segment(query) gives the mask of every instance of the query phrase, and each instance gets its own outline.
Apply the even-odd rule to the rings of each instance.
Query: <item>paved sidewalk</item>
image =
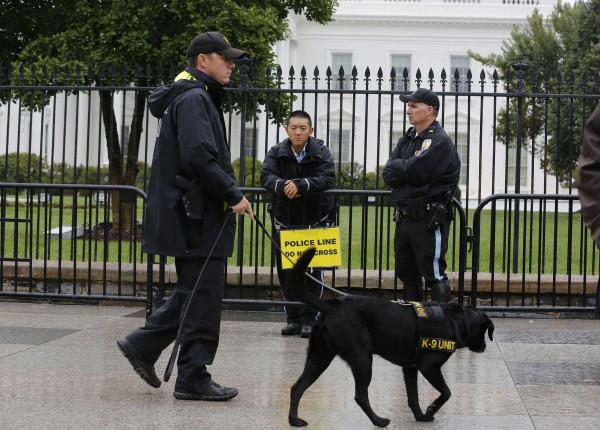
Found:
[[[143,309],[128,307],[0,302],[0,429],[215,429],[288,429],[287,416],[290,388],[300,374],[303,366],[307,341],[298,337],[283,337],[278,333],[284,322],[283,314],[227,311],[224,315],[220,347],[215,364],[209,368],[218,383],[239,387],[240,395],[228,402],[195,402],[175,400],[172,395],[175,377],[157,389],[150,388],[135,373],[116,347],[115,341],[143,322]],[[529,429],[597,429],[600,425],[600,320],[534,318],[495,318],[495,339],[484,354],[475,354],[465,350],[458,351],[444,366],[443,371],[453,394],[432,423],[416,423],[407,406],[402,373],[399,368],[376,357],[370,393],[372,406],[377,413],[392,420],[389,429],[508,429],[512,430]],[[300,406],[300,416],[309,422],[309,429],[329,430],[370,429],[374,427],[353,400],[353,379],[349,369],[337,358],[320,379],[305,393]],[[438,394],[421,378],[420,386],[421,404],[425,405]],[[157,364],[157,375],[162,376],[169,354],[165,353]]]

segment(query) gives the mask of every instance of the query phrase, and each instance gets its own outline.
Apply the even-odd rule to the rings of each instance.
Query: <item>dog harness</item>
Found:
[[[432,350],[453,353],[456,349],[456,341],[452,339],[451,332],[448,322],[444,315],[443,309],[441,305],[437,303],[426,303],[411,301],[396,301],[395,303],[412,306],[418,318],[419,339],[417,346],[417,352],[421,350]]]

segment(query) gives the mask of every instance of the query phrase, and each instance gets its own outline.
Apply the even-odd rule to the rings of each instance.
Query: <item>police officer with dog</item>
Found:
[[[449,231],[452,218],[452,198],[459,180],[461,165],[456,148],[449,136],[437,120],[440,104],[437,94],[429,89],[421,88],[409,95],[401,95],[400,99],[407,104],[407,115],[412,126],[400,139],[383,170],[384,181],[392,188],[392,194],[395,205],[394,219],[396,223],[394,243],[396,276],[404,283],[404,300],[422,301],[424,297],[422,279],[424,279],[426,288],[431,292],[431,300],[445,302],[450,301],[450,286],[445,271],[447,266],[445,256],[448,246]]]
[[[247,213],[253,218],[252,207],[237,186],[227,140],[222,104],[225,94],[224,86],[229,83],[235,64],[233,60],[247,54],[244,50],[233,48],[222,33],[211,31],[200,34],[193,39],[187,51],[188,67],[176,77],[175,82],[156,89],[150,96],[149,107],[152,114],[162,120],[154,151],[143,230],[143,249],[148,253],[174,257],[177,284],[169,299],[147,319],[144,325],[116,342],[119,348],[141,378],[155,389],[161,385],[153,367],[163,351],[176,339],[180,342],[177,377],[173,394],[177,400],[229,400],[238,394],[237,388],[221,386],[213,380],[206,366],[213,363],[219,340],[226,258],[233,253],[236,220],[234,215]]]

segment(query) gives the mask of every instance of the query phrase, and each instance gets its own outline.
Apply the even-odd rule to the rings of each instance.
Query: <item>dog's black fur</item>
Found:
[[[443,351],[423,350],[416,352],[419,335],[417,316],[412,306],[404,306],[386,300],[357,296],[347,296],[326,300],[320,299],[308,292],[304,285],[304,273],[315,252],[314,248],[305,251],[295,266],[293,280],[298,299],[321,313],[319,320],[312,329],[304,371],[298,380],[291,388],[291,400],[288,420],[291,426],[306,426],[307,422],[298,417],[298,406],[303,393],[316,381],[338,354],[351,368],[355,381],[355,400],[375,426],[386,427],[391,420],[377,416],[369,404],[368,389],[372,375],[372,355],[376,354],[403,368],[409,406],[417,421],[432,421],[435,414],[450,397],[451,393],[440,370],[451,354]],[[486,349],[485,334],[488,330],[489,339],[493,340],[494,325],[488,316],[474,309],[462,307],[454,302],[441,305],[457,349],[466,347],[475,352],[481,353]],[[427,408],[425,414],[421,410],[418,399],[417,376],[419,370],[427,380],[441,394]]]

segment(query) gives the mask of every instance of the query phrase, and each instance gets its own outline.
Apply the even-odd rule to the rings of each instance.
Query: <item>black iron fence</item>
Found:
[[[568,310],[585,310],[594,304],[591,298],[596,290],[596,282],[599,265],[598,250],[592,241],[579,213],[573,209],[578,199],[576,195],[533,194],[496,194],[485,199],[476,209],[473,218],[472,255],[470,299],[480,307],[501,310],[517,307],[522,310],[537,310],[550,307],[555,311]],[[558,210],[561,202],[569,206],[567,211]]]
[[[115,300],[147,303],[147,314],[151,312],[152,288],[146,290],[146,286],[153,286],[153,262],[141,252],[141,225],[139,221],[145,204],[146,194],[137,187],[93,185],[13,183],[0,183],[0,297],[29,297],[102,301]],[[120,224],[115,227],[113,209],[117,212]]]
[[[279,123],[291,110],[304,109],[312,115],[316,136],[326,141],[336,161],[337,222],[343,237],[343,264],[329,275],[329,282],[337,287],[359,289],[366,293],[397,297],[400,287],[393,275],[393,226],[389,192],[381,177],[381,169],[396,142],[409,126],[399,94],[407,93],[422,85],[433,89],[441,96],[440,122],[454,139],[462,161],[457,221],[453,225],[448,258],[455,295],[488,307],[560,307],[588,310],[598,271],[598,255],[580,219],[576,192],[578,159],[582,127],[600,96],[600,80],[572,74],[530,74],[523,59],[515,62],[515,74],[501,81],[495,71],[481,71],[475,84],[473,73],[421,73],[370,71],[312,71],[289,69],[286,77],[280,68],[264,71],[270,84],[266,89],[252,86],[257,72],[249,62],[240,62],[238,87],[227,89],[228,136],[239,181],[267,226],[271,225],[266,210],[270,195],[259,187],[258,176],[265,151],[286,136]],[[158,121],[150,116],[146,104],[147,95],[160,83],[170,82],[179,69],[151,68],[130,70],[113,67],[50,71],[0,66],[0,175],[2,198],[1,292],[32,294],[33,272],[28,280],[3,268],[23,264],[23,258],[45,264],[91,266],[117,264],[117,280],[107,280],[101,296],[123,296],[122,292],[111,294],[109,284],[124,285],[122,264],[153,265],[139,249],[139,243],[118,234],[143,228],[143,201],[136,205],[136,214],[127,206],[127,224],[121,224],[122,201],[105,197],[116,190],[112,184],[127,184],[145,193]],[[273,265],[271,245],[255,225],[244,219],[239,225],[235,255],[228,262],[228,300],[276,303],[280,297]],[[48,239],[48,229],[32,227],[45,217],[52,220],[50,227],[67,225],[87,232],[86,247],[30,246]],[[158,262],[152,284],[172,284],[174,275],[168,258]],[[104,240],[91,233],[106,230],[111,244],[128,244],[127,251],[104,254],[93,249]],[[92,195],[95,186],[105,206],[101,217]],[[545,301],[547,286],[555,300]],[[53,207],[52,216],[38,212]],[[28,243],[27,251],[14,243]],[[40,284],[51,285],[47,275]],[[563,290],[562,276],[569,278]],[[140,81],[152,83],[145,86],[135,85]],[[20,234],[27,231],[27,242]],[[497,280],[506,279],[500,288]]]

